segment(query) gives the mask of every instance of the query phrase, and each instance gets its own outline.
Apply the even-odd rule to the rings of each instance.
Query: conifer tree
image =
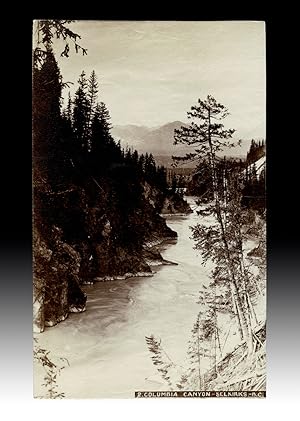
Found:
[[[88,147],[87,138],[89,105],[88,101],[87,92],[87,82],[86,75],[83,70],[78,80],[78,88],[75,94],[74,104],[73,111],[73,128],[77,144],[84,152],[88,152]]]
[[[87,54],[87,49],[79,45],[78,41],[81,37],[80,35],[70,30],[67,26],[75,20],[68,20],[50,19],[44,20],[43,19],[34,21],[36,40],[35,38],[36,45],[34,49],[33,56],[34,66],[40,66],[46,58],[49,50],[52,50],[53,40],[56,39],[60,39],[64,40],[64,48],[62,52],[61,51],[61,56],[65,57],[69,57],[70,48],[69,43],[73,44],[74,48],[77,54],[80,50],[84,56]]]
[[[66,116],[67,120],[70,122],[71,128],[73,123],[72,118],[73,118],[72,113],[72,101],[70,91],[68,93],[68,99],[66,111]]]
[[[34,68],[33,85],[33,155],[35,164],[35,168],[41,170],[51,184],[59,182],[63,167],[63,158],[61,141],[60,124],[61,120],[60,113],[60,107],[62,87],[62,81],[59,69],[55,58],[52,51],[49,49],[45,58],[40,68]]]
[[[88,106],[87,115],[86,131],[87,141],[90,149],[91,128],[93,117],[94,116],[97,103],[98,86],[97,77],[95,71],[93,70],[88,80],[87,97]]]
[[[243,246],[241,232],[241,223],[240,219],[241,200],[239,179],[234,184],[232,176],[231,187],[221,195],[218,180],[216,153],[222,150],[224,146],[229,147],[235,145],[231,140],[234,130],[230,129],[226,130],[221,122],[228,114],[228,110],[209,95],[204,101],[199,99],[198,104],[192,108],[188,115],[192,122],[188,127],[183,127],[175,131],[175,143],[185,143],[195,147],[194,156],[207,160],[212,182],[213,204],[199,213],[205,215],[212,213],[216,219],[216,224],[208,227],[199,224],[193,228],[193,237],[196,242],[196,247],[202,251],[204,259],[211,258],[220,268],[222,267],[230,288],[242,339],[247,342],[250,356],[252,352],[252,325],[250,304],[247,299],[246,283],[247,279],[243,257]]]
[[[109,119],[109,114],[106,108],[104,103],[96,103],[95,109],[93,117],[91,126],[90,149],[91,152],[90,157],[90,164],[94,175],[99,175],[105,173],[111,161],[113,150],[117,148],[117,147],[112,140],[109,133],[109,124],[106,120],[106,118]]]

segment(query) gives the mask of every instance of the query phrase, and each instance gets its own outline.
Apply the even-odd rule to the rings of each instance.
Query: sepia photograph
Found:
[[[32,143],[33,319],[33,397],[37,399],[240,398],[265,398],[267,394],[266,343],[267,293],[266,182],[266,68],[265,23],[261,21],[167,21],[38,19],[32,22]]]

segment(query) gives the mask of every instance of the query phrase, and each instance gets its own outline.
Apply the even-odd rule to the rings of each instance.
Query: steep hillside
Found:
[[[65,319],[70,312],[80,312],[85,310],[86,297],[81,289],[81,285],[101,280],[120,279],[135,276],[146,276],[151,274],[151,269],[148,263],[150,257],[162,263],[164,261],[155,247],[165,239],[176,238],[177,234],[167,226],[165,220],[159,214],[165,207],[166,199],[174,213],[190,211],[189,206],[180,197],[175,195],[166,197],[161,191],[145,182],[141,183],[141,196],[139,205],[132,210],[124,209],[125,202],[121,203],[116,200],[113,204],[109,199],[112,194],[107,183],[102,181],[101,186],[104,196],[92,204],[91,198],[88,194],[88,190],[93,191],[96,186],[92,181],[81,187],[73,185],[55,193],[49,185],[35,185],[34,239],[35,325],[35,331],[43,331],[44,326],[52,326]]]
[[[110,115],[103,101],[97,102],[97,79],[94,71],[87,81],[84,71],[80,76],[74,98],[70,98],[67,109],[61,110],[61,93],[63,88],[57,63],[53,53],[49,51],[42,66],[34,68],[33,83],[33,192],[34,199],[33,214],[34,292],[34,329],[42,332],[45,326],[52,326],[66,318],[70,312],[80,312],[85,310],[86,297],[81,288],[84,283],[92,283],[96,280],[105,280],[151,274],[151,269],[147,261],[152,244],[157,244],[167,238],[174,238],[178,235],[168,227],[160,215],[168,192],[166,169],[157,166],[151,154],[139,155],[137,151],[124,150],[111,134]],[[183,199],[174,197],[173,212],[182,211]],[[156,259],[161,259],[159,253],[155,250]]]

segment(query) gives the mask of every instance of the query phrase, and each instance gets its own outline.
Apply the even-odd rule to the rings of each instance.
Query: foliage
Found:
[[[184,159],[188,160],[195,157],[200,158],[206,155],[212,163],[216,153],[220,151],[225,147],[232,147],[236,145],[231,139],[235,131],[232,129],[224,129],[224,125],[219,122],[229,115],[228,110],[221,104],[216,101],[212,96],[208,95],[205,100],[198,100],[198,104],[191,107],[191,111],[187,113],[187,118],[192,120],[188,127],[183,126],[179,129],[175,129],[174,134],[174,145],[182,143],[192,146],[194,150],[193,154],[188,154]]]
[[[75,21],[71,20],[57,20],[49,19],[47,20],[39,20],[35,21],[36,27],[37,46],[34,50],[33,58],[34,66],[40,66],[47,57],[48,52],[52,50],[53,40],[56,39],[60,39],[64,41],[64,47],[60,56],[69,57],[70,48],[69,43],[72,43],[77,54],[80,50],[84,56],[87,54],[87,50],[78,44],[78,40],[82,38],[80,35],[70,30],[67,26]]]
[[[211,276],[216,283],[226,285],[232,296],[232,307],[238,322],[241,339],[247,342],[249,356],[253,351],[252,330],[257,321],[250,297],[250,289],[253,283],[249,271],[246,266],[243,245],[243,225],[245,218],[245,213],[242,208],[242,192],[243,180],[240,165],[228,165],[227,161],[219,162],[216,158],[216,152],[220,151],[223,146],[230,146],[226,139],[231,138],[234,131],[230,129],[225,130],[222,124],[213,122],[216,120],[223,120],[228,114],[226,108],[212,99],[209,95],[205,101],[198,100],[200,105],[192,108],[191,116],[198,119],[198,124],[192,123],[191,128],[185,128],[174,134],[175,142],[181,141],[190,144],[197,143],[201,145],[197,152],[200,159],[207,159],[210,176],[213,202],[198,213],[214,216],[216,223],[207,227],[201,223],[192,228],[196,249],[200,250],[205,263],[209,258],[216,264]]]
[[[253,138],[251,142],[250,148],[247,154],[246,160],[248,164],[252,164],[263,156],[264,156],[265,152],[265,144],[264,140],[260,141],[255,141]]]
[[[66,43],[62,55],[69,56],[68,44],[72,42],[76,51],[87,52],[78,45],[79,36],[67,28],[71,21],[42,20],[36,22],[37,34],[37,45],[34,51],[33,72],[33,161],[34,207],[33,212],[34,238],[34,285],[35,303],[43,302],[43,314],[48,322],[55,323],[66,316],[69,306],[84,309],[85,297],[79,285],[101,275],[119,275],[131,271],[143,271],[150,270],[142,256],[143,246],[151,237],[154,230],[168,231],[164,220],[159,215],[168,188],[165,168],[157,166],[151,154],[139,155],[137,151],[122,148],[120,142],[116,142],[110,134],[111,126],[109,111],[101,98],[101,91],[95,71],[88,75],[82,70],[73,96],[69,93],[66,106],[62,109],[62,93],[65,86],[54,53],[53,43],[59,37]],[[153,205],[148,201],[149,187],[153,192]],[[57,229],[61,237],[56,242],[54,233]]]
[[[211,282],[208,288],[200,292],[199,303],[201,307],[192,331],[192,338],[189,345],[190,366],[176,386],[180,388],[188,386],[194,378],[194,387],[200,389],[204,387],[206,381],[202,371],[203,359],[213,357],[214,378],[218,376],[217,369],[217,352],[222,357],[217,313],[224,311],[234,317],[240,336],[241,343],[245,344],[249,361],[252,357],[254,352],[253,331],[258,322],[252,302],[251,297],[259,292],[259,280],[251,272],[245,260],[244,241],[247,231],[244,227],[249,226],[249,211],[242,203],[245,180],[245,167],[242,162],[222,160],[217,157],[216,153],[221,151],[223,147],[229,147],[235,145],[231,140],[234,130],[225,128],[220,121],[228,116],[228,110],[211,96],[207,96],[205,100],[198,100],[198,105],[191,108],[187,116],[193,120],[189,126],[184,126],[174,132],[175,144],[184,143],[194,148],[194,152],[188,154],[180,160],[198,159],[198,174],[203,183],[199,205],[198,215],[202,218],[208,216],[213,219],[215,223],[205,224],[201,221],[191,228],[195,247],[201,253],[204,266],[208,260],[214,263],[214,267],[211,273]],[[258,180],[253,169],[252,180]],[[257,237],[257,228],[255,233]]]
[[[151,358],[155,366],[158,366],[157,371],[159,372],[163,379],[167,383],[171,390],[173,390],[173,386],[169,372],[170,369],[175,366],[175,365],[168,355],[164,349],[161,344],[161,340],[157,340],[153,335],[148,336],[150,337],[145,337],[148,348],[151,353],[152,353]]]
[[[38,396],[39,398],[60,399],[65,397],[65,392],[59,392],[59,387],[57,383],[57,379],[61,372],[69,363],[66,358],[59,358],[59,363],[54,363],[50,356],[50,351],[40,347],[38,340],[35,337],[34,340],[33,356],[35,361],[42,366],[45,372],[44,381],[45,383],[42,384],[46,390],[45,396]]]

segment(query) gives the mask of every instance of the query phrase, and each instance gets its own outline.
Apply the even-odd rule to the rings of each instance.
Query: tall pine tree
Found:
[[[76,140],[78,147],[82,148],[82,151],[86,152],[88,151],[87,134],[88,121],[89,109],[89,104],[87,95],[87,91],[88,85],[85,72],[83,70],[78,81],[79,86],[75,94],[74,104],[73,111],[73,128]]]
[[[34,168],[40,171],[40,175],[45,176],[52,185],[59,183],[63,174],[64,161],[65,157],[63,151],[61,134],[60,129],[61,125],[60,106],[62,87],[62,81],[59,69],[53,53],[51,49],[49,49],[43,63],[40,68],[35,67],[33,77],[33,158],[35,163]]]

